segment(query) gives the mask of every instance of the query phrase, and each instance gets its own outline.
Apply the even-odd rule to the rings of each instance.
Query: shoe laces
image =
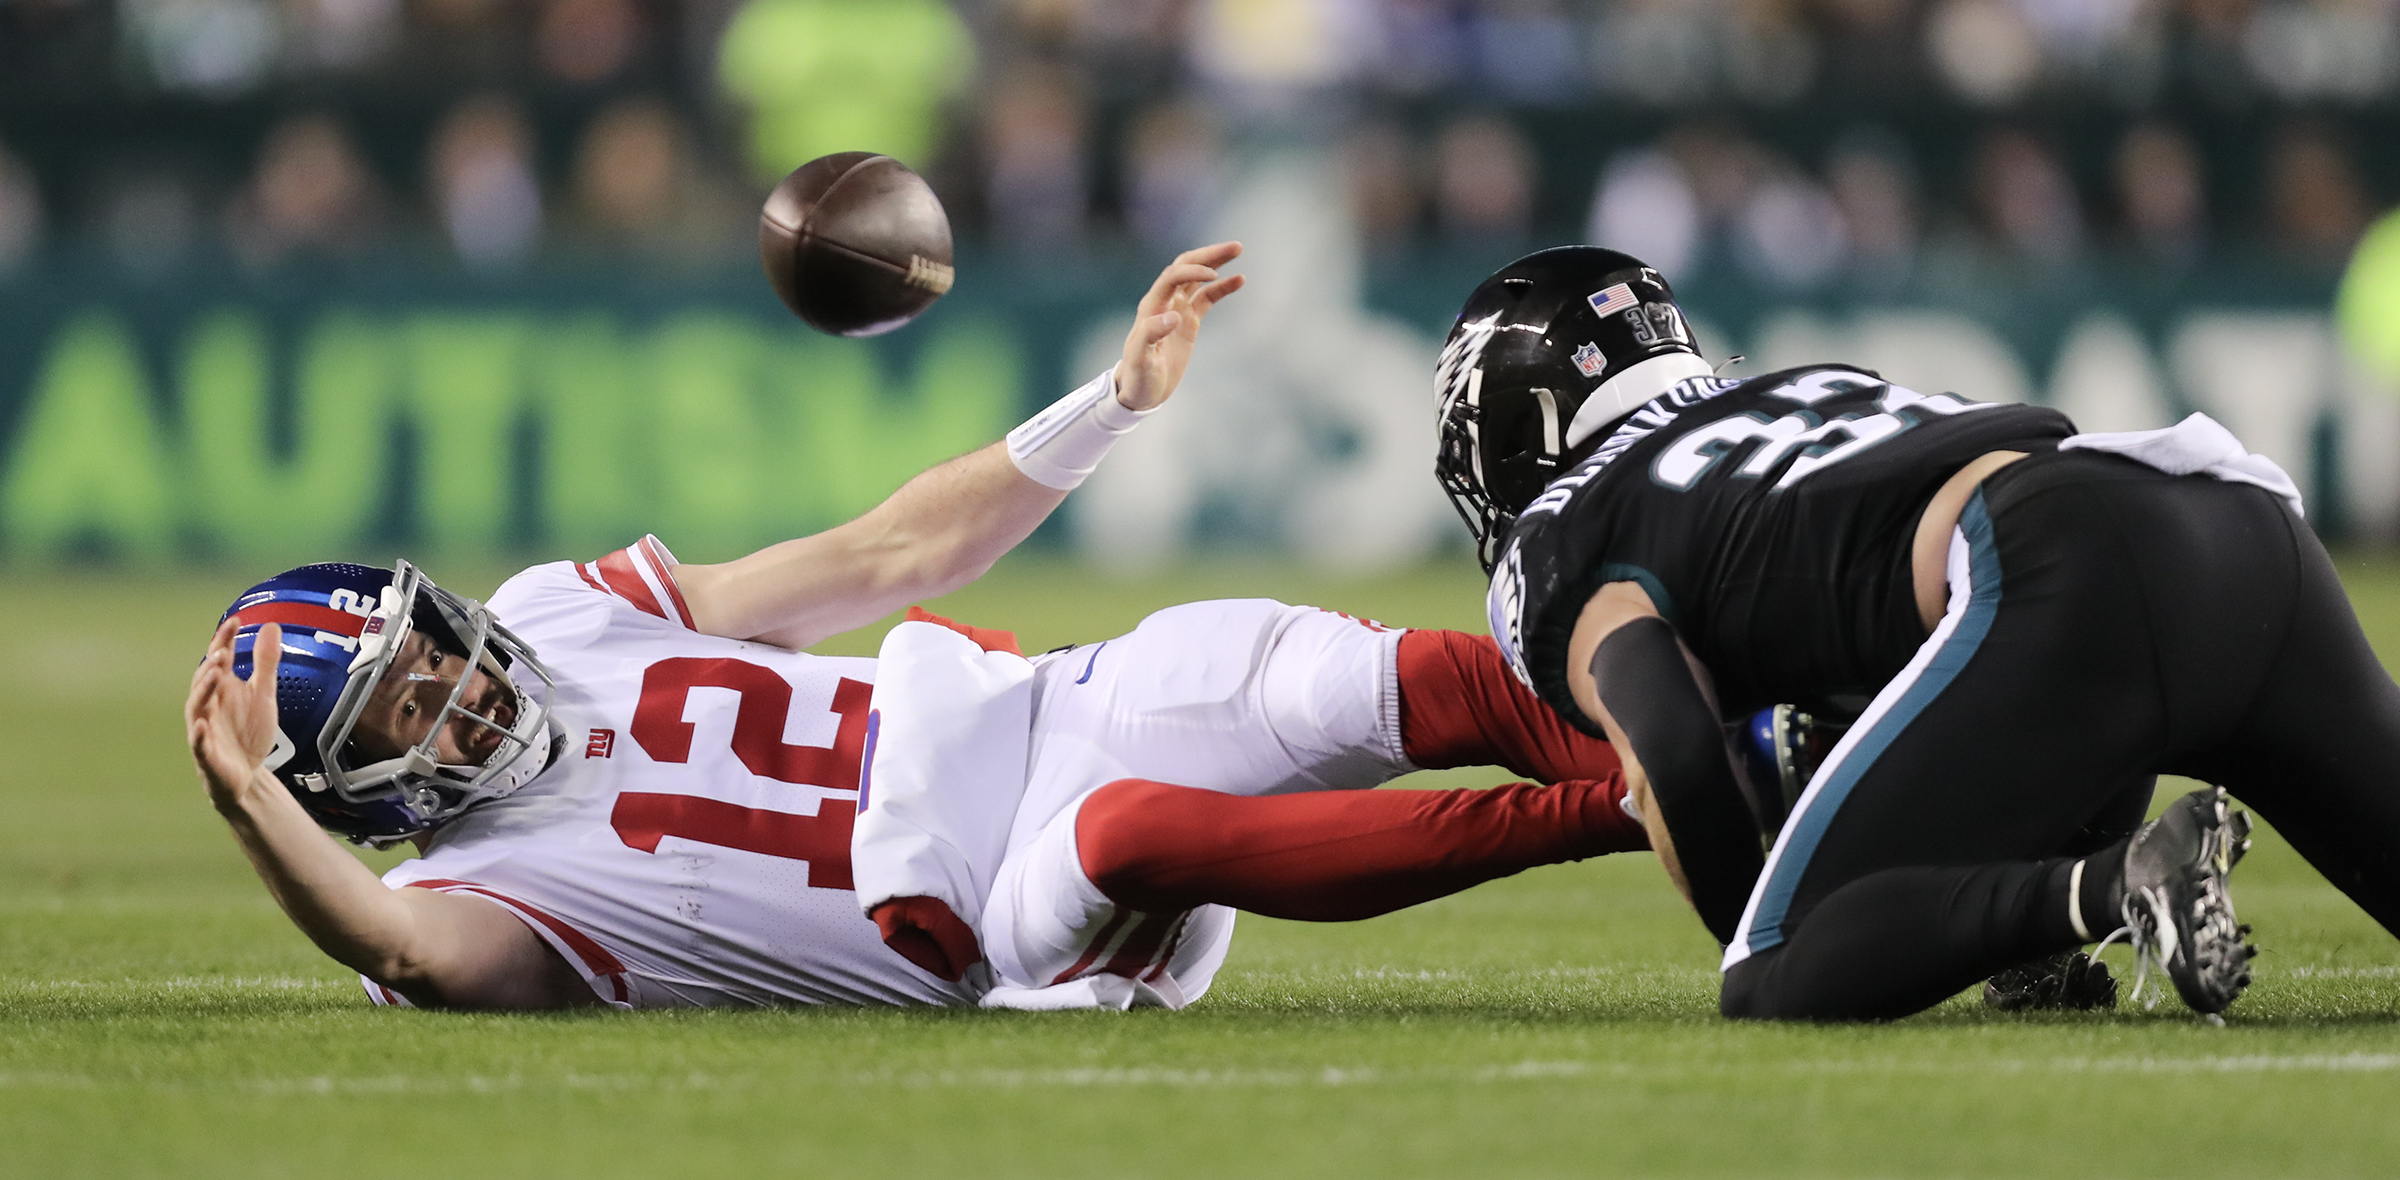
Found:
[[[2158,1000],[2157,992],[2146,987],[2153,972],[2163,974],[2166,970],[2165,958],[2174,952],[2160,952],[2154,930],[2143,924],[2145,903],[2152,923],[2172,931],[2172,923],[2160,922],[2160,915],[2166,908],[2166,901],[2155,889],[2145,888],[2137,891],[2129,891],[2122,903],[2120,915],[2123,925],[2106,936],[2089,954],[2096,963],[2108,947],[2121,938],[2135,951],[2135,971],[2133,985],[2126,998],[2144,1003],[2145,1010],[2155,1010]]]

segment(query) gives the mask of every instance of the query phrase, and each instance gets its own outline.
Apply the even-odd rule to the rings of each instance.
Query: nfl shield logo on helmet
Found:
[[[1579,346],[1572,355],[1571,359],[1582,374],[1588,378],[1595,378],[1601,375],[1606,366],[1606,361],[1594,343],[1586,342]]]
[[[1587,299],[1596,314],[1605,317],[1638,305],[1638,299],[1627,284],[1619,283],[1589,295]]]

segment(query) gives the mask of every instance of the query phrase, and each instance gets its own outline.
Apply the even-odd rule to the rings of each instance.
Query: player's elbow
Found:
[[[360,973],[403,996],[417,1008],[474,1011],[525,1011],[552,1010],[597,1002],[576,978],[559,978],[569,973],[545,969],[543,963],[479,963],[470,958],[444,961],[401,955],[392,957],[377,970]]]
[[[411,1006],[424,1009],[452,1007],[437,980],[437,975],[424,965],[401,956],[393,955],[358,961],[348,957],[336,956],[344,965],[357,971],[360,975],[387,990],[405,998]]]

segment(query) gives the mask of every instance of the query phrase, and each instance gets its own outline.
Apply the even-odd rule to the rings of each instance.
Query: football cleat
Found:
[[[2230,1005],[2251,982],[2249,963],[2258,951],[2243,942],[2249,928],[2238,923],[2226,889],[2229,872],[2250,846],[2251,819],[2247,813],[2231,810],[2223,787],[2208,787],[2182,797],[2138,831],[2128,844],[2124,866],[2123,927],[2101,945],[2125,935],[2138,956],[2134,998],[2141,998],[2149,973],[2163,970],[2189,1008],[2213,1017]]]
[[[2118,986],[2105,963],[2081,952],[2065,952],[2010,968],[1992,976],[1985,984],[1983,995],[1985,1005],[2001,1011],[2113,1009],[2116,1005]]]

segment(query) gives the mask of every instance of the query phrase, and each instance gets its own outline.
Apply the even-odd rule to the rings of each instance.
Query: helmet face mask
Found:
[[[235,671],[247,675],[248,649],[264,622],[280,622],[286,630],[278,682],[279,732],[268,765],[324,828],[357,841],[385,845],[432,827],[476,804],[512,793],[546,766],[552,749],[549,719],[554,681],[527,645],[498,623],[483,605],[443,590],[404,560],[391,571],[343,565],[301,567],[252,588],[227,614],[242,616]],[[371,750],[359,739],[383,736],[360,721],[386,681],[446,680],[400,665],[412,637],[420,634],[462,669],[423,737],[399,750]],[[444,734],[488,732],[495,748],[478,762],[444,762],[440,746]],[[480,671],[502,695],[484,714],[466,702]]]
[[[1602,429],[1681,380],[1710,373],[1663,276],[1627,255],[1595,247],[1570,246],[1536,252],[1498,271],[1470,295],[1442,350],[1435,377],[1439,431],[1436,477],[1476,540],[1479,560],[1488,574],[1517,515]]]

